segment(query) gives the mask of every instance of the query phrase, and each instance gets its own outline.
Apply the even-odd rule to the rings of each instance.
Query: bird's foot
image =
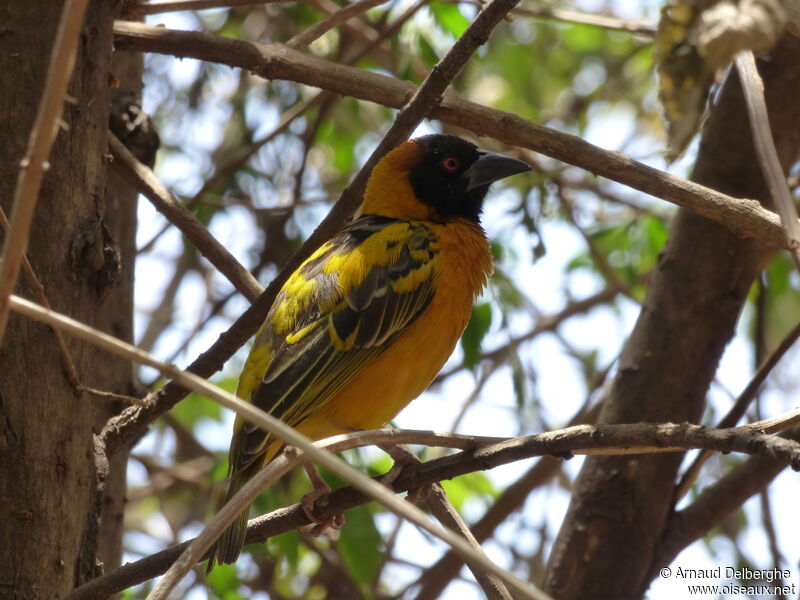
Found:
[[[331,492],[331,488],[327,484],[320,476],[312,464],[306,463],[304,467],[312,485],[312,491],[304,495],[300,501],[301,506],[305,514],[312,523],[301,528],[302,531],[314,537],[318,537],[327,532],[332,537],[338,536],[338,532],[343,526],[345,522],[345,518],[344,514],[336,514],[323,519],[317,516],[314,512],[314,504],[316,500]]]
[[[390,470],[380,478],[381,483],[391,488],[393,483],[406,467],[420,463],[419,459],[411,450],[399,445],[380,445],[379,447],[393,459],[394,463]],[[407,491],[406,500],[414,504],[426,501],[429,497],[432,491],[432,486],[429,484],[424,485],[411,488]]]

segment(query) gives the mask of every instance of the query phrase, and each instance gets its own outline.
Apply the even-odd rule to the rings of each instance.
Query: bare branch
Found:
[[[734,59],[745,97],[754,145],[761,170],[765,178],[773,201],[777,208],[785,233],[787,245],[795,265],[800,269],[800,224],[797,211],[780,161],[772,134],[764,94],[764,85],[756,67],[754,55],[750,49],[738,53]]]
[[[285,131],[295,120],[309,109],[321,103],[330,95],[326,92],[319,92],[298,103],[282,114],[276,127],[268,134],[242,148],[237,149],[231,158],[222,165],[217,167],[211,177],[205,181],[200,190],[185,203],[186,208],[191,209],[199,203],[210,189],[243,167],[252,156],[260,149]],[[168,223],[140,248],[137,253],[145,252],[151,249],[155,243],[169,228]]]
[[[325,18],[315,24],[286,42],[287,47],[298,50],[305,48],[328,31],[363,13],[372,8],[388,1],[389,0],[359,0],[342,8]]]
[[[495,364],[506,362],[512,349],[522,343],[529,341],[543,333],[555,331],[558,326],[573,316],[587,312],[597,306],[613,300],[619,293],[616,289],[609,287],[584,299],[570,302],[557,314],[543,316],[537,319],[537,323],[531,330],[524,334],[516,336],[507,343],[495,349],[481,354],[479,361],[487,360]],[[438,383],[466,367],[462,364],[440,373],[433,382]]]
[[[147,197],[158,211],[179,228],[201,253],[206,258],[252,303],[264,290],[254,276],[237,261],[223,245],[218,242],[187,208],[175,200],[174,196],[158,179],[150,168],[140,162],[119,140],[113,133],[109,133],[109,147],[116,160],[112,164],[118,168],[119,173],[141,193]]]
[[[478,551],[483,552],[481,546],[449,499],[440,483],[434,483],[432,487],[431,495],[426,502],[431,512],[442,525],[458,533],[472,545]],[[513,600],[511,596],[501,580],[489,573],[484,572],[478,565],[468,564],[488,600]]]
[[[538,124],[515,115],[465,100],[449,90],[430,116],[484,136],[490,136],[509,144],[527,148],[681,206],[721,224],[740,237],[756,237],[776,247],[788,247],[778,215],[762,207],[756,200],[735,198],[636,161],[620,153],[602,149],[579,138]],[[297,52],[278,44],[263,45],[224,38],[207,33],[178,31],[125,22],[116,22],[115,31],[120,49],[163,53],[181,57],[190,57],[247,69],[267,79],[284,79],[326,89],[338,93],[400,109],[417,89],[413,84],[375,73],[344,66]]]
[[[548,5],[538,6],[518,7],[510,11],[512,15],[552,21],[568,24],[588,25],[605,29],[626,32],[648,37],[652,37],[656,31],[656,24],[648,21],[627,19],[610,16],[552,8]],[[480,5],[480,0],[442,0],[456,4],[467,4]]]
[[[543,456],[521,476],[506,488],[487,511],[471,528],[476,539],[482,543],[491,536],[494,532],[514,511],[519,510],[533,490],[547,483],[562,470],[563,460],[550,456]],[[457,576],[464,562],[452,551],[448,551],[434,564],[423,573],[417,583],[419,589],[415,600],[437,600],[451,580]],[[601,402],[588,409],[581,410],[570,420],[569,425],[592,424],[596,422],[602,403]]]
[[[670,564],[681,551],[696,540],[704,536],[732,512],[740,507],[745,501],[765,488],[785,467],[785,463],[761,457],[751,457],[719,480],[705,488],[695,501],[688,507],[673,514],[668,526],[664,528],[665,536],[654,554],[650,576],[651,580],[657,575],[659,566]],[[789,439],[796,440],[800,439],[800,429],[795,429],[785,435]]]
[[[434,525],[419,509],[401,500],[379,483],[369,478],[329,452],[316,446],[306,437],[279,420],[197,376],[156,359],[151,355],[129,344],[68,317],[43,308],[16,296],[12,296],[9,301],[13,309],[29,317],[64,330],[77,337],[125,358],[154,368],[180,385],[209,398],[230,409],[235,410],[238,415],[287,443],[300,449],[312,459],[372,498],[380,501],[387,509],[412,522],[456,549],[463,558],[480,564],[483,568],[499,577],[522,597],[538,600],[547,597],[527,583],[488,560],[457,535]],[[236,518],[236,513],[226,510],[234,504],[229,502],[215,517],[204,532],[191,544],[159,582],[149,596],[164,597],[205,553],[216,538],[207,530],[213,526],[218,529],[216,536]],[[264,473],[283,466],[283,462],[278,458],[243,487],[236,496],[252,493]]]
[[[223,8],[252,5],[289,2],[293,0],[165,0],[160,2],[130,2],[124,9],[123,13],[127,16],[135,18],[151,14],[157,14],[169,12]]]
[[[727,413],[717,424],[718,428],[733,427],[742,417],[756,396],[767,377],[787,351],[791,348],[800,336],[800,324],[797,324],[784,338],[777,347],[762,363],[751,380],[740,394]],[[698,476],[702,466],[710,456],[710,452],[704,451],[699,453],[690,466],[683,474],[676,488],[675,495],[675,502],[681,499],[688,491]]]
[[[779,472],[788,464],[800,468],[800,443],[780,436],[771,436],[755,432],[746,427],[721,430],[690,424],[637,423],[621,425],[575,426],[555,431],[494,442],[489,438],[428,432],[390,429],[360,432],[332,437],[316,443],[317,448],[323,447],[332,453],[363,445],[404,443],[469,448],[457,454],[406,467],[392,484],[392,490],[398,492],[537,456],[569,457],[575,454],[630,454],[676,452],[699,448],[712,448],[721,452],[740,451],[759,455],[748,460],[746,464],[756,460],[761,464],[774,465]],[[102,598],[163,573],[187,547],[189,542],[184,543],[124,566],[73,591],[65,600],[84,600]],[[309,520],[299,503],[250,521],[245,544],[262,542],[268,538],[308,524]],[[369,502],[372,498],[350,486],[331,493],[315,502],[315,514],[323,519]],[[290,460],[283,456],[275,460],[281,471],[286,471],[309,459],[293,452]],[[255,476],[261,480],[253,486],[259,486],[275,477],[276,470],[267,474],[268,467]],[[197,561],[205,559],[202,554],[197,556]]]
[[[68,84],[73,71],[84,14],[89,0],[67,0],[64,4],[49,63],[44,89],[25,155],[21,163],[15,191],[10,227],[4,241],[2,254],[0,258],[0,344],[3,339],[9,312],[9,298],[14,290],[23,256],[27,250],[30,228],[43,176],[49,165],[47,161],[57,134]]]

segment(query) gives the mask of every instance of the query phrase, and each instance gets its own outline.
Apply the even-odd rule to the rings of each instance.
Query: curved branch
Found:
[[[764,208],[756,200],[738,199],[636,161],[620,153],[603,149],[579,138],[538,124],[513,114],[487,107],[464,99],[449,90],[430,116],[484,136],[490,136],[509,144],[530,149],[680,206],[721,224],[740,237],[755,237],[777,247],[788,248],[778,215]],[[204,60],[246,69],[264,78],[289,80],[395,108],[401,108],[416,91],[414,84],[383,75],[345,66],[299,52],[278,44],[258,44],[226,38],[207,33],[170,30],[131,22],[117,21],[114,28],[119,49],[161,53]]]

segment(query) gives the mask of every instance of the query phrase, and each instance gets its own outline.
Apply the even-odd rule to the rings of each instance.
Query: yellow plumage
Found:
[[[385,156],[373,170],[364,197],[362,215],[308,258],[286,282],[258,333],[240,379],[237,394],[315,440],[340,433],[382,427],[428,386],[450,355],[469,318],[474,299],[480,292],[493,268],[488,242],[478,222],[479,207],[491,181],[526,169],[528,165],[507,157],[482,153],[464,141],[447,136],[430,136],[405,143]],[[281,442],[237,417],[230,452],[230,496],[281,449]],[[246,512],[219,540],[209,563],[235,561],[242,546],[247,517]]]

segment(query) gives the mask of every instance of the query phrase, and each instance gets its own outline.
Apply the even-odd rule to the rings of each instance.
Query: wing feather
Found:
[[[438,247],[436,235],[424,224],[366,214],[315,252],[285,284],[256,340],[252,353],[268,348],[270,360],[264,362],[264,371],[251,399],[256,406],[295,427],[325,404],[376,356],[392,343],[393,339],[427,309],[434,296],[434,270]],[[237,419],[237,439],[231,450],[231,468],[236,471],[247,468],[260,458],[274,442],[268,434]]]

